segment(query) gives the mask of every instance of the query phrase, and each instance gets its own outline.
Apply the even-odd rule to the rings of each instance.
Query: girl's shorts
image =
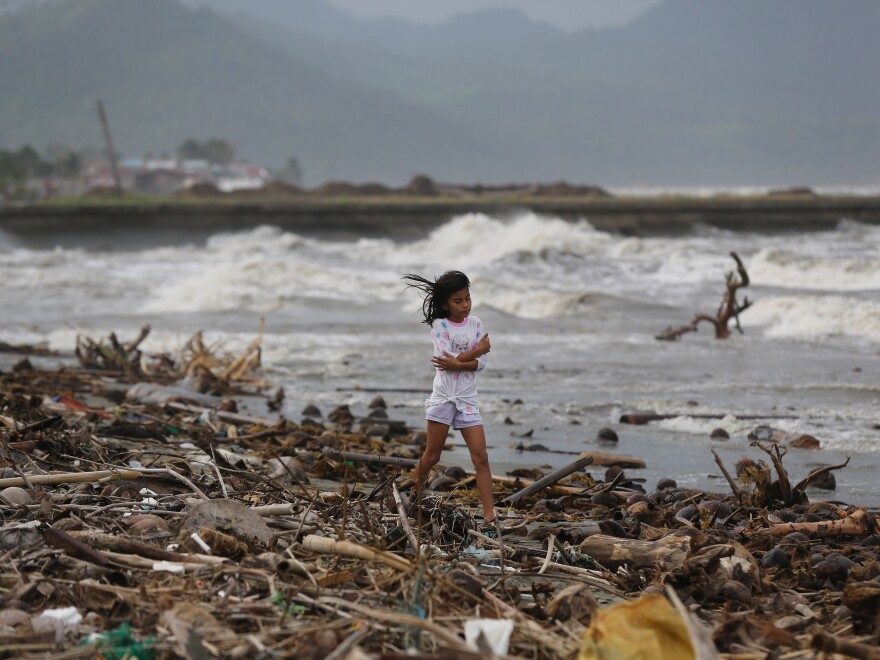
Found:
[[[426,407],[426,419],[452,426],[454,430],[459,430],[465,428],[482,425],[483,420],[479,413],[466,414],[457,409],[454,403],[446,401],[437,405]]]

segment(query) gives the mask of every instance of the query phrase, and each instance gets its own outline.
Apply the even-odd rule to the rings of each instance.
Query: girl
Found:
[[[467,445],[475,468],[477,485],[483,509],[485,527],[494,528],[495,522],[491,471],[489,466],[483,422],[477,406],[476,372],[485,368],[491,347],[489,337],[478,318],[471,315],[470,282],[466,275],[458,271],[448,271],[433,282],[414,274],[404,275],[409,287],[419,289],[423,294],[422,311],[425,323],[431,326],[433,345],[432,363],[436,370],[431,397],[426,400],[427,440],[424,452],[412,474],[412,482],[420,489],[429,471],[440,459],[450,425],[461,433]]]

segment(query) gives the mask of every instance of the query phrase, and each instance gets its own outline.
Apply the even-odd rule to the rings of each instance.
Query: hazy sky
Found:
[[[394,16],[417,22],[440,22],[454,15],[481,9],[498,7],[519,8],[532,18],[546,22],[567,30],[574,30],[591,26],[602,26],[624,23],[641,14],[649,7],[663,0],[441,0],[326,0],[331,4],[354,15],[364,17]]]

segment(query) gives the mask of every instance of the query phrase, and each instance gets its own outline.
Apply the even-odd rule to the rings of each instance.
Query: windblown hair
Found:
[[[446,272],[434,281],[429,280],[415,274],[407,274],[401,278],[408,282],[407,286],[420,290],[423,294],[422,312],[424,316],[424,323],[431,325],[434,320],[447,317],[448,310],[444,308],[452,294],[463,289],[470,287],[470,282],[467,276],[463,272],[453,270]]]

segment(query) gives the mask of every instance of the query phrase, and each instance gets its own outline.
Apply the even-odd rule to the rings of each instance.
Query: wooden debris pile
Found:
[[[614,464],[601,476],[590,462],[615,462],[611,455],[586,455],[553,475],[497,476],[495,494],[508,518],[498,535],[480,526],[473,475],[456,467],[434,473],[424,492],[401,492],[397,481],[418,458],[424,434],[386,416],[381,398],[364,418],[342,405],[326,415],[312,405],[300,421],[256,417],[192,402],[140,402],[118,396],[150,373],[118,367],[0,372],[0,557],[0,657],[211,657],[232,658],[575,657],[608,605],[660,593],[679,603],[692,645],[736,657],[822,657],[823,652],[870,659],[880,639],[880,534],[873,510],[807,499],[805,490],[815,473],[792,485],[778,448],[755,444],[766,460],[744,461],[732,475],[718,459],[733,491],[725,495],[681,488],[667,478],[649,492]],[[189,362],[236,383],[236,373],[260,381],[252,358],[219,366],[194,342]],[[485,619],[509,621],[505,648],[492,648]]]

